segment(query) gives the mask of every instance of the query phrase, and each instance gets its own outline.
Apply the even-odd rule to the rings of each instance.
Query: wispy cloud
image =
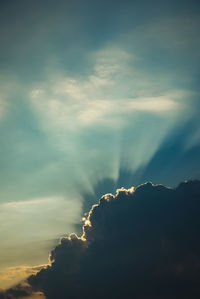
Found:
[[[36,266],[32,267],[26,266],[10,267],[4,270],[5,271],[0,271],[0,288],[7,288],[25,279],[29,276],[35,274],[43,268],[46,266],[44,265],[39,265],[41,266]]]
[[[132,57],[126,52],[116,48],[111,47],[98,52],[92,55],[93,67],[86,76],[72,77],[61,76],[49,79],[39,86],[31,91],[30,96],[33,107],[49,122],[52,127],[57,125],[61,128],[70,129],[80,128],[80,126],[88,126],[100,124],[104,126],[121,125],[126,124],[126,115],[144,111],[147,113],[165,113],[178,111],[185,107],[182,98],[187,96],[188,92],[183,90],[169,90],[168,86],[160,86],[156,92],[154,84],[150,89],[151,78],[145,77],[134,68],[134,61],[138,59]],[[133,67],[129,66],[133,63]]]
[[[77,153],[75,159],[80,168],[84,169],[91,163],[99,165],[98,179],[103,178],[102,166],[105,160],[109,159],[111,177],[117,177],[116,166],[122,162],[125,166],[134,170],[143,164],[147,163],[155,152],[168,132],[181,120],[190,118],[192,114],[191,99],[194,95],[190,90],[182,88],[176,88],[169,75],[158,76],[145,71],[140,67],[142,57],[120,47],[115,44],[110,44],[101,49],[87,54],[90,65],[84,72],[71,76],[57,70],[54,75],[47,76],[45,80],[35,85],[30,94],[30,101],[40,123],[42,129],[56,140],[56,145],[65,151],[73,147],[73,153]],[[110,144],[106,143],[107,153],[99,152],[98,148],[89,146],[88,141],[101,139],[100,132],[105,136],[107,133]],[[134,138],[129,139],[129,145],[125,148],[123,139],[131,133]],[[80,159],[79,150],[84,150],[85,160]],[[93,169],[92,174],[89,181],[94,181]],[[121,148],[123,148],[123,158],[120,157]],[[88,136],[88,140],[83,140],[83,136]],[[112,151],[112,158],[109,156]],[[114,134],[118,135],[116,139]]]
[[[45,235],[51,238],[53,234],[55,237],[59,235],[61,228],[64,224],[68,223],[69,227],[79,222],[81,209],[81,204],[80,200],[73,199],[69,199],[62,197],[52,197],[50,198],[29,199],[26,201],[12,202],[4,203],[0,205],[0,213],[1,217],[0,224],[0,230],[2,238],[1,243],[5,245],[11,244],[14,242],[16,244],[22,241],[22,239],[28,241],[41,240]],[[66,223],[66,213],[68,214],[68,218]],[[59,211],[59,218],[56,216]],[[44,225],[44,223],[48,223],[48,226]],[[24,231],[21,236],[21,232]],[[15,236],[17,231],[17,237]],[[26,225],[28,222],[28,226]]]

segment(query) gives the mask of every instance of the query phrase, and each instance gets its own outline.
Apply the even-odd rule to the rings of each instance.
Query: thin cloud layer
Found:
[[[58,72],[53,76],[49,77],[41,84],[41,81],[30,93],[30,98],[33,108],[42,118],[43,126],[46,121],[51,128],[58,128],[64,130],[76,130],[86,126],[88,127],[100,124],[107,127],[127,125],[127,120],[131,115],[139,112],[165,115],[184,113],[184,109],[188,107],[184,101],[193,94],[188,90],[179,90],[173,87],[165,86],[168,85],[159,78],[159,85],[151,73],[150,76],[137,69],[136,63],[140,58],[130,54],[124,50],[112,45],[90,54],[90,59],[93,65],[89,69],[85,75],[68,76]]]
[[[181,184],[175,189],[167,188],[162,185],[154,185],[147,183],[136,188],[124,189],[118,189],[115,196],[111,194],[104,195],[100,200],[99,204],[92,207],[83,227],[83,235],[79,238],[75,233],[66,238],[62,238],[60,243],[50,254],[51,265],[43,269],[36,274],[29,277],[28,282],[34,291],[42,291],[47,299],[56,298],[127,298],[181,298],[200,298],[200,274],[200,242],[198,230],[200,223],[199,217],[200,207],[200,181],[189,181]]]
[[[14,284],[16,284],[25,279],[29,276],[33,274],[35,274],[45,266],[46,265],[42,265],[40,266],[31,267],[29,266],[25,266],[11,267],[3,271],[0,271],[0,284],[1,288],[3,284],[3,288],[7,288]]]

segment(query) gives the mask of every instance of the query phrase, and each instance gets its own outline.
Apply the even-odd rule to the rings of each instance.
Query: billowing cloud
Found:
[[[199,217],[200,207],[200,181],[189,181],[180,184],[176,189],[167,188],[162,185],[154,185],[147,183],[135,188],[126,189],[122,188],[117,190],[116,195],[106,194],[100,200],[99,204],[93,206],[90,211],[83,227],[83,233],[81,237],[73,234],[61,239],[60,243],[50,254],[50,265],[29,277],[28,282],[34,291],[42,291],[47,299],[56,298],[123,298],[127,297],[132,298],[200,298],[200,274],[200,242],[198,230],[200,223]]]

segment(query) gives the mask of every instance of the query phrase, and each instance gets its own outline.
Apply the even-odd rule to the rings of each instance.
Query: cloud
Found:
[[[48,257],[46,253],[55,246],[60,236],[75,230],[77,232],[76,227],[78,222],[80,223],[82,205],[81,200],[64,196],[48,196],[50,197],[32,198],[27,198],[27,200],[10,202],[0,204],[0,233],[1,237],[0,256],[1,271],[4,273],[10,272],[10,266],[31,265],[29,266],[48,263]],[[0,287],[4,287],[6,283],[9,286],[15,282],[13,277],[13,282],[11,277],[7,283],[0,278]],[[19,275],[16,275],[16,279],[19,279]]]
[[[68,130],[75,130],[81,127],[97,125],[102,125],[108,127],[130,124],[125,117],[141,112],[163,114],[183,112],[185,106],[182,100],[191,95],[188,90],[179,90],[175,88],[167,86],[166,82],[163,84],[162,80],[155,80],[153,77],[143,73],[138,67],[136,63],[140,59],[132,54],[115,45],[111,45],[88,55],[92,65],[84,74],[70,76],[57,72],[54,76],[48,78],[42,83],[38,83],[30,93],[30,98],[33,108],[42,118],[43,124],[48,123],[50,127]]]
[[[29,276],[35,274],[40,270],[46,266],[44,265],[40,265],[42,266],[36,266],[32,267],[26,266],[10,267],[8,268],[4,271],[0,271],[0,277],[1,287],[6,288],[10,287],[10,286],[15,284],[23,280]]]
[[[22,298],[37,299],[43,299],[45,298],[43,294],[40,292],[33,292],[31,287],[25,282],[21,283],[16,286],[5,291],[0,292],[0,299],[13,299],[17,298],[24,299]]]
[[[40,198],[28,199],[25,201],[17,201],[5,203],[0,204],[0,212],[1,218],[0,222],[1,226],[0,230],[2,238],[2,243],[7,245],[11,244],[14,239],[16,245],[16,232],[18,233],[17,236],[18,241],[20,242],[25,239],[28,241],[38,240],[43,240],[44,236],[47,238],[51,238],[53,233],[55,238],[58,237],[58,234],[63,226],[67,225],[71,230],[75,224],[80,220],[81,206],[80,200],[72,200],[72,199],[60,196],[54,197]],[[34,227],[38,230],[31,233],[30,231],[30,226]],[[52,219],[56,219],[53,225],[51,224]],[[26,223],[30,223],[29,228],[26,228]],[[57,220],[57,212],[61,216]],[[43,223],[48,222],[48,227]],[[66,222],[66,214],[68,214],[68,218]],[[23,229],[23,234],[21,237],[21,232]]]
[[[69,164],[73,161],[77,169],[86,180],[94,186],[94,179],[99,180],[105,177],[109,171],[111,178],[116,178],[120,167],[127,168],[133,171],[147,163],[158,149],[166,135],[180,123],[184,122],[193,115],[194,105],[191,104],[195,95],[190,89],[184,89],[182,85],[175,85],[176,80],[171,73],[165,72],[158,74],[148,71],[143,66],[143,58],[138,52],[136,56],[134,50],[126,49],[120,44],[112,42],[95,51],[88,51],[87,64],[79,73],[72,73],[57,68],[49,73],[43,80],[34,85],[29,94],[30,102],[41,130],[60,152],[58,156],[62,157],[63,152],[68,159],[66,169],[73,168],[70,177],[75,168]],[[84,160],[80,156],[80,151],[84,153]],[[98,174],[94,168],[98,168]],[[107,151],[103,150],[106,146]]]
[[[175,189],[167,188],[162,185],[154,185],[147,183],[135,188],[126,189],[122,188],[117,190],[116,195],[106,194],[100,200],[99,204],[93,206],[83,227],[83,235],[79,237],[73,234],[61,239],[60,243],[50,254],[50,265],[40,271],[35,275],[29,276],[28,281],[34,291],[42,291],[47,299],[60,298],[125,298],[169,298],[200,298],[200,274],[200,241],[199,237],[200,187],[200,181],[195,180],[182,183]]]

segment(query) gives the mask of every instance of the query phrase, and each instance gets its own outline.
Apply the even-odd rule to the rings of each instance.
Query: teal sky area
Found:
[[[22,0],[18,1],[0,1],[0,210],[0,271],[7,271],[8,267],[29,266],[47,263],[49,249],[55,245],[60,236],[73,231],[78,232],[81,224],[81,219],[92,198],[96,200],[106,192],[113,192],[116,187],[128,187],[150,181],[174,187],[183,180],[200,178],[200,116],[199,86],[200,70],[200,8],[199,1],[144,1],[107,1]],[[0,272],[0,288],[10,283],[11,279]]]

